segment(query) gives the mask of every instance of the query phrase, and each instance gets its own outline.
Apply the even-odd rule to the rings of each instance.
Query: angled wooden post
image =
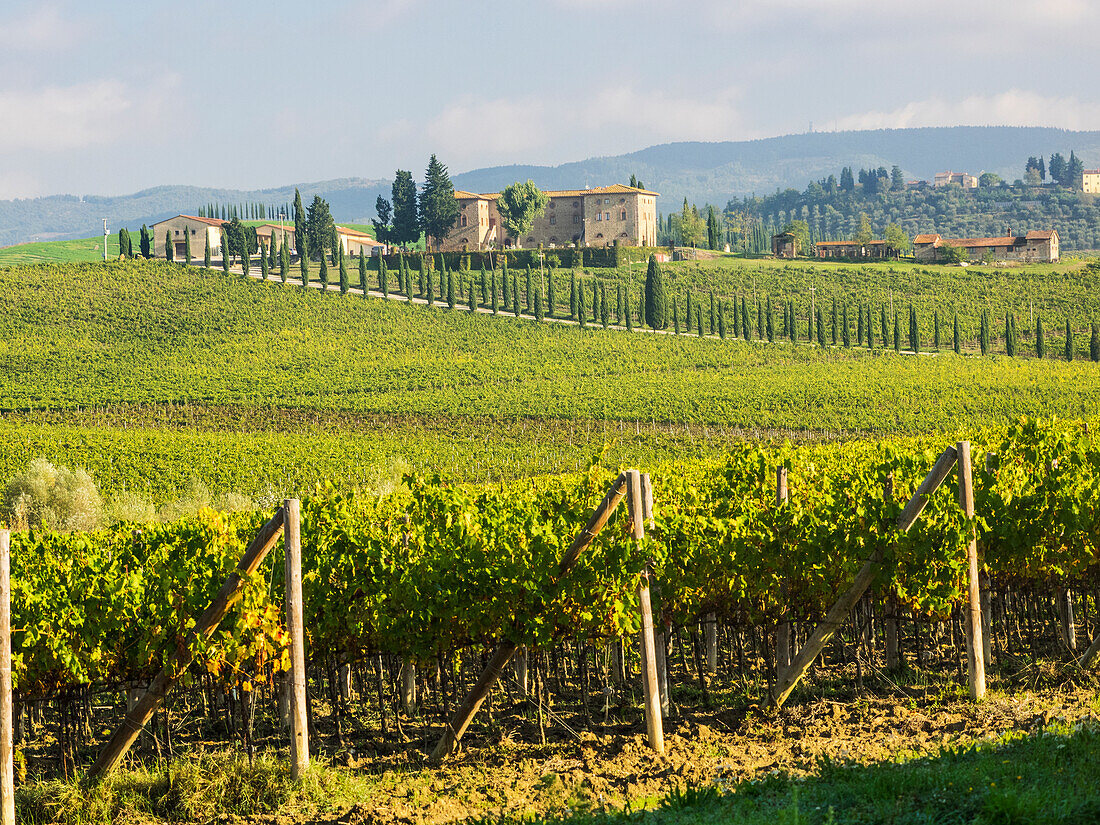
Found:
[[[236,569],[225,581],[212,602],[200,616],[186,638],[168,658],[162,670],[153,680],[146,691],[125,717],[123,722],[101,752],[87,774],[86,782],[93,783],[117,766],[164,699],[168,691],[183,674],[193,660],[192,645],[200,638],[209,638],[225,616],[240,597],[249,576],[254,573],[276,542],[283,529],[284,515],[281,507],[272,518],[262,526],[246,550]]]
[[[286,620],[290,638],[290,657],[291,667],[288,676],[288,685],[290,693],[291,777],[297,781],[309,766],[309,751],[307,713],[307,680],[304,645],[304,605],[302,591],[300,522],[300,503],[298,499],[288,499],[284,501],[285,586]]]
[[[777,678],[773,702],[776,708],[781,707],[827,643],[848,618],[849,612],[872,582],[882,559],[881,549],[876,549],[857,573],[853,582],[830,609],[825,618],[816,628],[785,672]],[[927,503],[927,499],[943,482],[956,462],[956,448],[948,447],[941,455],[912,498],[899,518],[898,527],[903,531],[908,531]]]
[[[0,825],[15,825],[12,691],[11,668],[10,616],[11,591],[10,582],[10,531],[0,529]]]
[[[487,696],[518,648],[514,642],[502,640],[477,681],[463,702],[456,710],[431,755],[430,761],[436,765],[453,752]],[[624,471],[614,482],[580,534],[575,539],[560,561],[558,572],[559,580],[571,570],[581,554],[592,542],[606,524],[615,509],[627,493],[627,475]]]

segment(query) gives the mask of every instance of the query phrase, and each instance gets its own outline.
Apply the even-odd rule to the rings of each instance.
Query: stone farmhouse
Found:
[[[967,173],[955,173],[951,171],[937,173],[934,177],[933,187],[939,188],[954,184],[961,186],[964,189],[977,189],[979,185],[979,181],[978,177]]]
[[[942,257],[942,248],[947,245],[960,249],[964,260],[979,261],[989,258],[1000,261],[1035,262],[1055,262],[1059,260],[1059,235],[1054,229],[1043,231],[1030,231],[1020,235],[1011,233],[1001,237],[972,238],[968,239],[945,239],[937,234],[921,234],[914,239],[914,257],[919,261],[936,261]]]
[[[192,257],[202,259],[208,238],[212,254],[220,255],[221,243],[221,226],[226,222],[220,219],[183,215],[178,216],[152,224],[153,244],[153,256],[159,258],[166,258],[165,243],[166,233],[170,236],[173,247],[174,259],[178,261],[186,257],[186,241],[189,234]]]
[[[460,207],[459,217],[454,227],[442,244],[442,249],[450,251],[463,250],[477,251],[516,246],[532,248],[541,244],[546,247],[565,247],[575,243],[584,246],[610,246],[614,244],[637,246],[656,246],[657,231],[656,192],[622,185],[613,185],[590,189],[546,191],[550,203],[523,238],[510,238],[504,230],[497,207],[499,193],[481,194],[456,190],[455,195]]]
[[[1088,194],[1100,194],[1100,169],[1096,169],[1090,170],[1086,169],[1083,173],[1082,178],[1082,192]]]

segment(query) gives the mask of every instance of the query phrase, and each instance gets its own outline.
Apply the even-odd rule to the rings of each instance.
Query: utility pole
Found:
[[[107,245],[109,231],[108,228],[107,219],[103,217],[103,259],[105,263],[108,260]]]

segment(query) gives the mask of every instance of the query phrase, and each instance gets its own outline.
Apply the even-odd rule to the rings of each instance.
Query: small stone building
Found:
[[[887,245],[886,240],[873,240],[866,243],[851,241],[819,242],[815,244],[817,257],[821,259],[841,258],[846,259],[876,259],[897,258],[897,252]]]
[[[204,257],[207,239],[209,239],[212,256],[220,256],[221,242],[221,228],[226,222],[220,219],[183,215],[179,215],[151,225],[153,237],[153,255],[157,258],[166,258],[165,244],[166,232],[173,246],[174,261],[183,261],[186,256],[186,242],[189,235],[192,258],[200,260]]]
[[[785,232],[772,235],[772,254],[779,258],[793,258],[797,257],[799,251],[798,246],[798,239],[793,233]]]

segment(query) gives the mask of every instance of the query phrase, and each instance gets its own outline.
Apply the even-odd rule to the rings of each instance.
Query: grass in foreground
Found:
[[[933,756],[866,766],[823,760],[814,772],[801,778],[775,772],[754,780],[730,784],[676,788],[660,803],[657,815],[625,811],[533,820],[537,822],[600,823],[658,822],[679,825],[726,822],[767,825],[786,823],[992,823],[1094,823],[1100,820],[1100,735],[1095,728],[1079,727],[1075,729],[1049,729],[1030,736],[1016,731],[994,740],[945,749]]]

